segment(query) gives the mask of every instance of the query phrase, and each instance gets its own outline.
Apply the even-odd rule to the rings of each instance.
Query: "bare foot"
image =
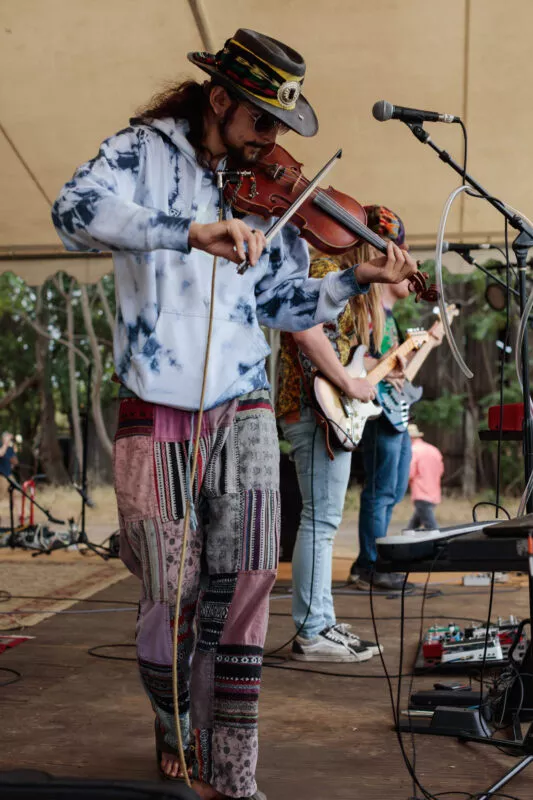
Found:
[[[183,777],[183,773],[181,767],[178,756],[170,753],[162,753],[161,760],[161,769],[167,777],[174,778],[178,778]],[[220,793],[210,785],[204,782],[196,780],[192,780],[191,785],[198,796],[204,800],[224,800],[225,796]],[[190,777],[193,769],[188,769]]]
[[[161,769],[166,776],[170,778],[184,777],[183,776],[178,756],[170,753],[163,752],[161,755]]]

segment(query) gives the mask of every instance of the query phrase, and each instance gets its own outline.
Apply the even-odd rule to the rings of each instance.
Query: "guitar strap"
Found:
[[[327,419],[317,407],[313,393],[306,376],[300,357],[300,352],[292,335],[288,334],[289,346],[289,350],[293,358],[297,364],[301,374],[302,383],[308,399],[310,407],[314,414],[317,425],[323,430],[325,439],[326,451],[329,459],[334,461],[335,457],[330,440],[330,425]]]

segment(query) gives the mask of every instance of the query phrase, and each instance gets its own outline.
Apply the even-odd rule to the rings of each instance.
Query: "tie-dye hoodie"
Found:
[[[103,142],[96,158],[81,166],[60,193],[51,213],[58,233],[68,250],[113,250],[117,307],[117,321],[114,338],[115,365],[119,378],[133,392],[146,401],[193,410],[198,409],[206,343],[213,256],[188,246],[190,222],[208,223],[217,221],[218,195],[212,172],[198,165],[194,149],[186,138],[187,124],[169,119],[130,127]],[[308,247],[291,224],[286,226],[262,255],[256,266],[240,276],[234,264],[219,258],[214,299],[214,325],[208,373],[205,408],[210,408],[251,391],[269,386],[263,362],[270,351],[259,325],[286,330],[302,330],[337,317],[351,295],[367,290],[358,285],[353,270],[329,274],[324,280],[308,279]],[[244,217],[249,226],[266,230],[273,220]]]

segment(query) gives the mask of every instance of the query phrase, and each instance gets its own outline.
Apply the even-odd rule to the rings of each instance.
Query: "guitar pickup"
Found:
[[[350,398],[343,394],[341,394],[339,398],[344,412],[346,416],[350,418],[354,416],[353,407]]]

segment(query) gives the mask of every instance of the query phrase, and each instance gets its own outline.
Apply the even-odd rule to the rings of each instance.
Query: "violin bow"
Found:
[[[299,196],[267,231],[265,235],[268,245],[270,242],[291,218],[298,209],[312,193],[318,184],[331,169],[337,161],[342,155],[342,149],[339,149],[335,154],[319,171]],[[238,265],[237,270],[238,274],[243,274],[251,266],[247,258]]]

